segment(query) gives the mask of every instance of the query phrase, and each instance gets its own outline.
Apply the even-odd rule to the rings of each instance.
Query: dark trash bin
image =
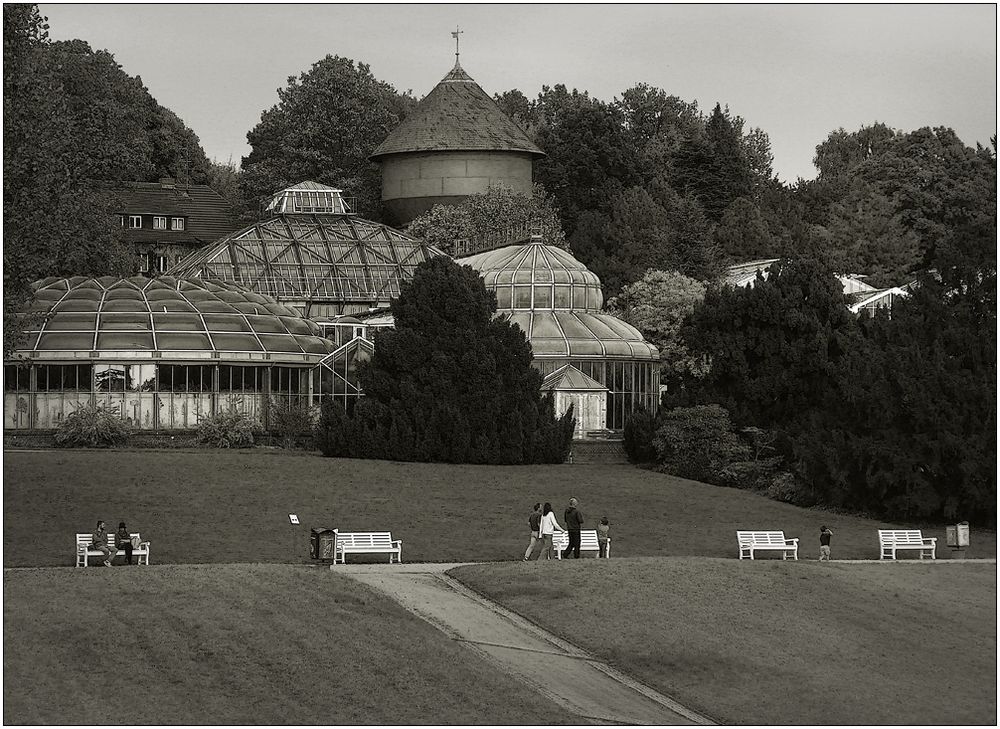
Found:
[[[313,528],[310,535],[310,555],[312,559],[331,560],[335,560],[337,540],[337,530],[324,528],[317,529]]]

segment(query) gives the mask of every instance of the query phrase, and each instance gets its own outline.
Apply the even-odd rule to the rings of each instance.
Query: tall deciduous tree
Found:
[[[641,187],[630,188],[612,199],[607,218],[589,211],[582,217],[576,233],[570,240],[575,255],[600,277],[607,297],[616,295],[622,287],[639,279],[647,269],[672,269],[701,280],[710,280],[718,271],[717,259],[711,236],[711,227],[700,206],[692,197],[680,195],[663,182],[651,184],[652,193]]]
[[[640,330],[645,339],[659,348],[661,367],[661,382],[670,386],[676,384],[680,378],[701,376],[706,370],[705,361],[692,357],[680,336],[680,331],[685,319],[704,298],[706,287],[704,283],[675,271],[648,270],[641,279],[624,287],[619,295],[608,301],[607,308],[609,313],[631,324]]]
[[[535,164],[535,177],[554,198],[567,234],[572,234],[583,211],[606,208],[610,199],[637,180],[637,164],[635,151],[628,145],[624,130],[621,111],[614,106],[592,98],[586,92],[570,91],[562,84],[550,88],[545,85],[535,104],[535,111],[539,125],[535,139],[548,156]]]
[[[261,120],[246,136],[253,151],[243,159],[242,189],[247,208],[253,212],[274,192],[294,183],[311,180],[343,189],[347,195],[357,197],[360,213],[377,218],[380,212],[380,186],[379,167],[367,158],[402,119],[416,101],[408,94],[398,93],[391,85],[375,78],[368,65],[344,57],[328,55],[297,77],[289,77],[287,87],[278,91],[279,103],[262,113]]]
[[[31,281],[48,275],[88,275],[123,274],[130,270],[131,258],[120,229],[112,225],[113,200],[94,192],[89,181],[95,169],[101,169],[102,153],[81,153],[91,148],[82,137],[92,132],[82,120],[77,98],[65,89],[67,80],[75,77],[69,70],[54,63],[47,37],[47,25],[35,6],[5,5],[4,10],[4,296],[4,354],[8,357],[19,342],[20,328],[16,315],[29,297]],[[89,77],[77,79],[84,86]]]

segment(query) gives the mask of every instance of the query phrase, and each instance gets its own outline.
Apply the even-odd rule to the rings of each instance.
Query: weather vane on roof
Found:
[[[456,64],[458,63],[459,57],[459,35],[464,33],[464,31],[460,31],[459,26],[456,26],[456,31],[452,32],[451,34],[454,38],[456,42]]]

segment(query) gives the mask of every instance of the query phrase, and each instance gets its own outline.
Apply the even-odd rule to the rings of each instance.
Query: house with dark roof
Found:
[[[117,223],[125,229],[127,241],[133,245],[136,253],[136,272],[149,276],[159,275],[192,252],[233,232],[237,228],[229,204],[221,195],[207,185],[181,185],[169,178],[162,178],[158,183],[126,182],[106,185],[105,189],[113,193],[121,205],[117,213]]]
[[[533,160],[546,156],[526,134],[462,68],[456,59],[455,66],[373,152],[370,159],[382,165],[382,200],[394,224],[404,225],[436,204],[457,204],[470,195],[484,192],[491,186],[504,186],[525,194],[531,195]]]

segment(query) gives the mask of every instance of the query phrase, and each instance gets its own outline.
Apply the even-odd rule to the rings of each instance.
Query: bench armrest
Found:
[[[936,539],[938,538],[932,538],[924,537],[923,540],[925,543],[929,543],[928,542],[932,545],[936,544]]]
[[[392,539],[391,544],[401,546],[402,540],[393,540]]]
[[[797,545],[799,538],[792,538],[790,539],[786,539],[786,544],[795,545]]]

